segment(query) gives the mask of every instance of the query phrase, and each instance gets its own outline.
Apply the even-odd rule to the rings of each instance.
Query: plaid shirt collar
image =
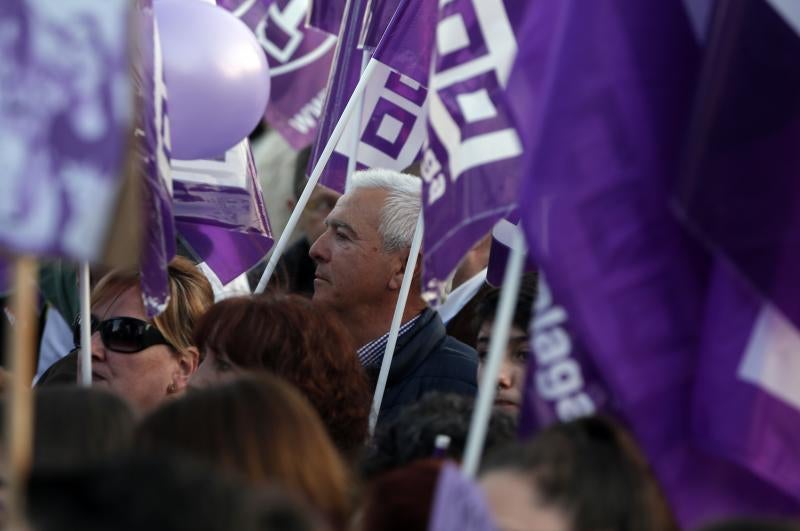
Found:
[[[388,342],[389,332],[380,337],[367,343],[357,350],[358,357],[364,367],[368,368],[380,365]],[[398,337],[398,341],[405,333],[409,331],[422,315],[421,313],[400,326]]]

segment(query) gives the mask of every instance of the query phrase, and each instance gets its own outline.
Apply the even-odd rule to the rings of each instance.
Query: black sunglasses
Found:
[[[99,330],[104,346],[109,349],[121,353],[135,353],[156,345],[166,345],[173,348],[153,324],[131,317],[118,317],[102,321],[92,314],[91,319],[91,335]],[[80,348],[80,317],[75,320],[73,328],[73,340],[76,348]]]

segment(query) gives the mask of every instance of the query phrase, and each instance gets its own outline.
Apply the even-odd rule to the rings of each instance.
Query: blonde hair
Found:
[[[177,256],[168,264],[169,299],[165,310],[153,319],[154,325],[174,348],[181,351],[193,346],[192,334],[196,322],[213,303],[213,291],[208,280],[191,261],[183,257]],[[118,269],[110,272],[99,281],[92,292],[91,303],[92,307],[105,302],[113,301],[131,288],[139,289],[141,276],[138,270],[130,269]]]

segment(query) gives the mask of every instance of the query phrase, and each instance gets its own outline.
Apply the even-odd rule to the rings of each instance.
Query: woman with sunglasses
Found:
[[[170,299],[165,311],[153,319],[148,321],[143,304],[138,270],[115,270],[103,277],[94,288],[91,299],[92,317],[92,380],[94,386],[106,388],[124,397],[136,409],[142,412],[151,410],[169,396],[183,393],[191,376],[198,367],[200,359],[199,351],[192,344],[192,330],[197,320],[213,303],[213,292],[208,280],[189,260],[177,256],[168,266]],[[79,322],[75,324],[74,337],[76,348],[80,343]]]

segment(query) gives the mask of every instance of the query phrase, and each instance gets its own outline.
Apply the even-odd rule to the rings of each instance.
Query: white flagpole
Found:
[[[493,403],[495,398],[500,367],[508,341],[514,311],[518,296],[527,249],[522,232],[517,228],[514,234],[514,239],[504,275],[498,309],[493,323],[486,366],[479,384],[478,394],[467,439],[462,470],[467,477],[474,478],[477,472],[484,444]]]
[[[331,135],[300,196],[274,249],[266,267],[255,290],[256,295],[265,292],[267,284],[287,246],[301,214],[308,202],[311,194],[320,179],[321,174],[342,134],[349,119],[358,106],[367,85],[371,78],[376,67],[376,61],[371,60],[364,71]]]
[[[410,290],[412,280],[422,242],[423,226],[423,220],[422,211],[420,211],[410,249],[396,307],[391,324],[388,340],[383,358],[372,405],[369,421],[369,430],[370,436],[374,433],[392,362],[402,318]]]
[[[91,385],[92,380],[91,337],[92,333],[91,328],[90,287],[90,267],[88,262],[81,262],[79,270],[80,317],[81,324],[80,333],[80,339],[81,345],[79,355],[80,359],[78,381],[79,385],[87,387]]]

